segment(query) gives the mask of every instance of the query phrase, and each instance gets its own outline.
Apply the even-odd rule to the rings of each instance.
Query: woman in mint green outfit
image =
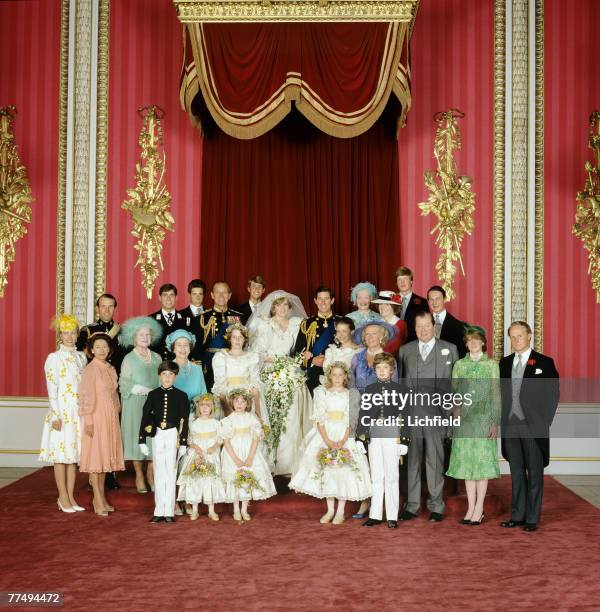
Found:
[[[480,525],[484,518],[484,502],[489,479],[498,478],[500,474],[498,459],[497,432],[500,415],[499,367],[497,362],[486,355],[486,330],[477,326],[468,326],[465,330],[464,340],[469,351],[466,356],[455,363],[453,370],[453,386],[458,393],[471,395],[472,405],[463,404],[460,408],[461,426],[454,429],[449,467],[447,475],[457,479],[465,480],[468,503],[468,508],[462,523],[472,525]]]
[[[125,347],[134,347],[123,359],[119,380],[119,385],[122,401],[121,430],[125,460],[131,460],[135,469],[137,490],[141,493],[147,493],[143,470],[143,462],[147,461],[146,479],[152,490],[154,483],[152,462],[139,450],[139,435],[143,409],[148,393],[159,386],[158,368],[162,360],[158,354],[150,350],[149,346],[159,340],[163,332],[159,323],[150,317],[134,317],[123,324],[118,342]],[[151,438],[146,438],[146,444],[151,448]]]

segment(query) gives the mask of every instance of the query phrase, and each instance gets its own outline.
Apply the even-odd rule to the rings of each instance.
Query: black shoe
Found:
[[[465,525],[469,525],[471,524],[471,520],[469,519],[461,519],[463,520],[459,521],[459,524]]]
[[[527,532],[532,532],[537,530],[537,524],[533,523],[525,523],[523,529]]]
[[[392,529],[396,529],[398,528],[398,524],[397,521],[393,520],[388,520],[387,523],[388,528]]]
[[[443,519],[443,515],[440,513],[435,512],[431,512],[429,519],[430,522],[441,522]]]
[[[106,474],[105,481],[105,489],[114,490],[116,490],[120,488],[120,486],[117,480],[116,473],[114,472],[109,472]]]
[[[163,522],[165,519],[165,517],[159,516],[153,516],[150,521],[152,523],[156,523]]]
[[[382,521],[377,519],[373,519],[369,518],[368,520],[364,522],[362,526],[370,527],[378,525],[382,523]]]
[[[164,521],[167,523],[174,523],[175,521],[174,517],[168,516],[164,518]]]
[[[501,522],[500,526],[504,528],[513,528],[515,527],[524,525],[524,521],[515,521],[511,519],[510,520]]]
[[[477,521],[475,521],[471,520],[470,523],[472,525],[480,525],[483,523],[485,516],[483,512],[479,520]]]
[[[403,521],[407,521],[413,519],[417,517],[417,514],[412,513],[407,510],[404,510],[401,514],[399,518],[399,520]]]

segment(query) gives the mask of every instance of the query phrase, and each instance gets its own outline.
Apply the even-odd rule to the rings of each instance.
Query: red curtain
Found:
[[[300,296],[308,311],[313,311],[312,292],[320,284],[330,285],[338,297],[336,312],[345,313],[350,308],[348,300],[351,286],[360,280],[369,280],[381,287],[393,288],[394,270],[399,252],[398,201],[398,152],[395,136],[395,113],[387,108],[379,121],[366,133],[351,139],[338,139],[324,134],[297,113],[293,113],[267,134],[252,140],[234,139],[216,128],[205,134],[203,160],[201,265],[203,277],[208,280],[226,279],[237,293],[239,301],[246,300],[245,286],[250,275],[263,274],[270,291],[281,287]]]

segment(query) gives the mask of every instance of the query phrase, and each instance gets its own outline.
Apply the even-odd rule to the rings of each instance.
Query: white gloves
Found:
[[[406,455],[408,451],[408,446],[403,444],[399,444],[399,454],[402,455]]]
[[[187,452],[187,446],[180,446],[178,450],[177,460],[180,460]]]
[[[147,444],[143,443],[144,444],[139,444],[140,451],[146,456],[149,456],[150,452],[148,447]]]
[[[356,447],[358,452],[362,454],[366,455],[367,453],[366,449],[362,441],[361,442],[360,440],[356,442]]]
[[[131,393],[134,395],[147,395],[151,390],[151,389],[143,385],[139,384],[135,384],[132,388]]]

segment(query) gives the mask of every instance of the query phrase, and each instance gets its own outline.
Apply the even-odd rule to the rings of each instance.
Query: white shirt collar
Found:
[[[435,320],[436,315],[439,319],[439,323],[442,324],[444,323],[447,313],[447,312],[444,308],[443,310],[436,314],[433,314],[434,320],[435,323]]]
[[[423,342],[420,340],[418,341],[419,347],[419,351],[421,352],[422,351],[424,346],[427,346],[429,351],[432,349],[435,343],[435,337],[434,337],[427,342]]]
[[[261,301],[255,303],[251,300],[249,300],[249,304],[252,312],[254,313],[257,307],[260,305]]]
[[[403,302],[405,298],[408,301],[406,302],[410,301],[411,298],[413,293],[414,292],[410,291],[409,292],[405,294],[401,294],[403,300]]]
[[[193,315],[196,316],[202,313],[203,311],[203,306],[195,306],[191,304],[190,305],[190,309]]]
[[[521,353],[520,359],[523,366],[527,365],[527,362],[529,359],[532,350],[530,346],[527,350]],[[513,366],[515,366],[517,362],[517,355],[518,355],[515,351],[515,358],[513,362]]]
[[[161,312],[165,320],[168,320],[169,315],[173,315],[173,320],[175,320],[176,316],[176,310],[172,310],[171,312],[168,312],[163,309],[161,309]]]

